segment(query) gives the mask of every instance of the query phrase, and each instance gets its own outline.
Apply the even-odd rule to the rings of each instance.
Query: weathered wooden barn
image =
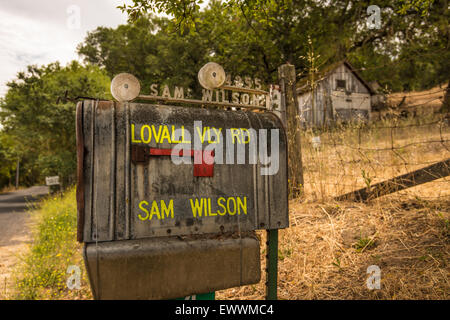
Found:
[[[370,86],[347,61],[342,61],[327,67],[315,75],[315,87],[314,91],[312,90],[311,79],[307,77],[300,80],[297,84],[297,96],[301,122],[304,127],[316,127],[340,121],[369,121],[371,110],[371,96],[376,93]]]

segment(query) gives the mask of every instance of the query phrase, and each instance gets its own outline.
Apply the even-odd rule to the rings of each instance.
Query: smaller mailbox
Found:
[[[136,103],[103,101],[83,101],[77,105],[78,185],[77,191],[78,211],[78,240],[85,243],[84,256],[94,297],[98,299],[168,299],[260,282],[260,246],[254,230],[288,228],[287,143],[284,127],[277,116],[269,112],[260,113]]]

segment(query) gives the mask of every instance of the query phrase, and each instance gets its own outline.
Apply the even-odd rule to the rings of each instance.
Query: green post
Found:
[[[277,281],[278,249],[278,229],[274,229],[272,230],[267,230],[267,241],[266,270],[267,277],[266,286],[266,300],[277,300]]]

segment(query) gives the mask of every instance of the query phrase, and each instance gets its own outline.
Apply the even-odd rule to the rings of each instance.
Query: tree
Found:
[[[171,86],[176,85],[188,87],[197,87],[196,73],[206,61],[205,56],[207,51],[199,37],[187,34],[182,37],[168,31],[168,19],[151,16],[145,16],[132,23],[120,26],[115,29],[101,27],[89,33],[84,42],[78,46],[78,53],[83,57],[85,62],[94,64],[105,68],[109,76],[113,77],[119,73],[124,72],[132,73],[140,80],[143,91],[149,93],[151,83],[167,84]]]
[[[21,183],[28,185],[43,182],[43,178],[48,175],[60,175],[64,184],[70,184],[74,182],[76,167],[75,127],[75,102],[62,99],[67,89],[69,97],[86,96],[104,98],[109,97],[110,78],[100,68],[93,66],[82,66],[75,61],[64,67],[56,62],[42,67],[28,66],[27,71],[18,73],[17,79],[7,84],[8,91],[4,99],[0,101],[1,147],[2,152],[8,155],[9,162],[20,159],[21,165]]]
[[[10,136],[6,135],[0,130],[0,164],[1,162],[0,171],[0,190],[4,186],[8,185],[12,185],[13,183],[12,179],[14,175],[14,171],[16,167],[17,160],[17,156],[14,151],[14,144]]]

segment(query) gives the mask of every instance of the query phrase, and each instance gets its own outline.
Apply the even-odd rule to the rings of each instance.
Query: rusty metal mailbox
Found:
[[[93,293],[96,299],[167,299],[260,282],[260,262],[259,241],[254,232],[259,229],[278,229],[288,227],[287,146],[285,131],[278,117],[269,112],[230,111],[226,110],[137,103],[87,100],[77,105],[78,185],[77,191],[78,213],[78,240],[85,243],[84,256]]]

